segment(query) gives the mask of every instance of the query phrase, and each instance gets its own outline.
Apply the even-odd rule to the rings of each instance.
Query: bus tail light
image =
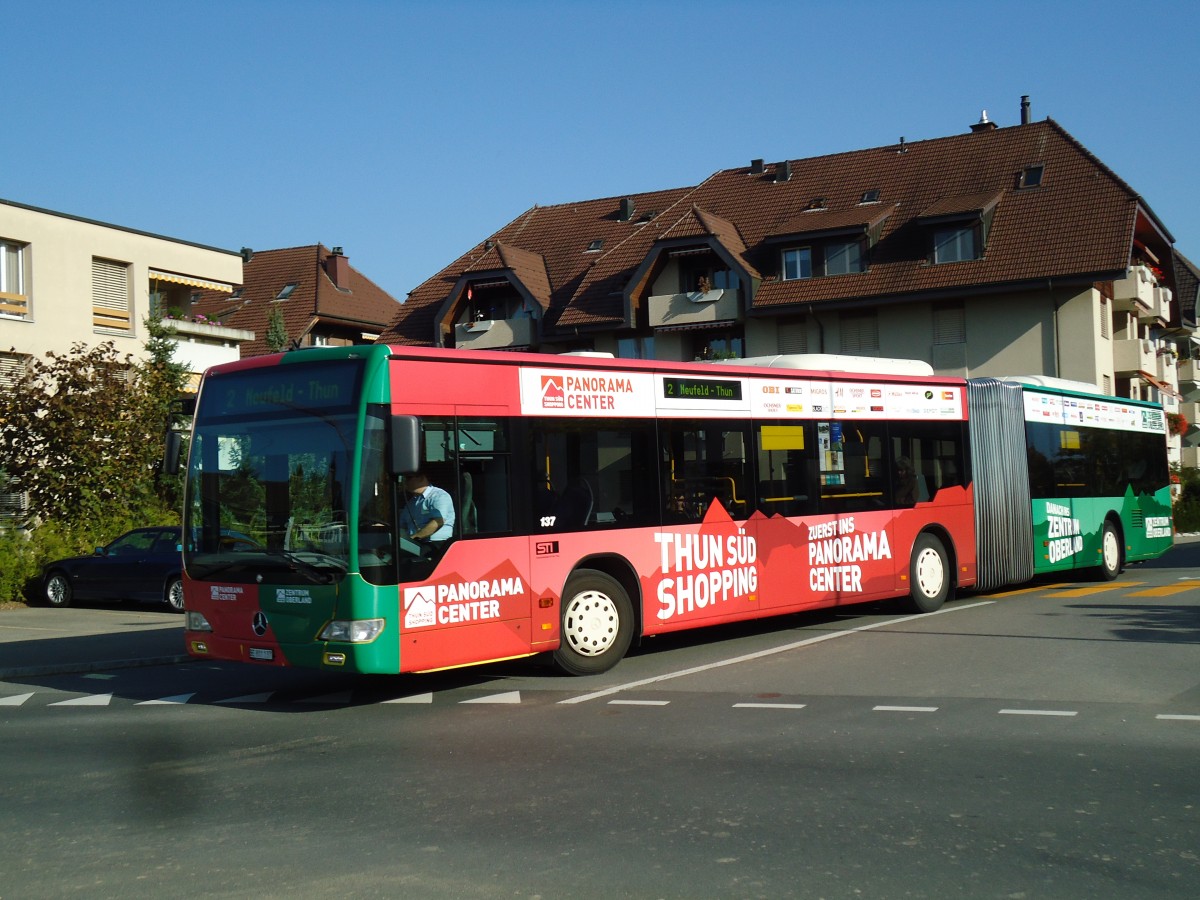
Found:
[[[319,640],[348,643],[368,643],[374,641],[383,631],[385,620],[381,619],[351,620],[335,620],[328,623],[319,635]]]
[[[213,628],[203,614],[195,611],[187,611],[186,616],[186,630],[191,631],[212,632]]]

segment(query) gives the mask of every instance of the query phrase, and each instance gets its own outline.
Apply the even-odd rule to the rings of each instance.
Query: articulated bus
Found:
[[[186,647],[193,657],[371,673],[419,672],[545,653],[571,674],[598,674],[616,665],[634,641],[669,632],[836,605],[901,597],[918,612],[933,612],[958,591],[1021,583],[1044,571],[1079,570],[1114,579],[1125,563],[1161,555],[1172,543],[1165,418],[1161,408],[1068,383],[939,377],[924,363],[836,357],[774,357],[703,363],[625,360],[595,355],[490,352],[372,346],[308,349],[216,366],[205,373],[193,423],[185,498]],[[454,499],[453,538],[436,544],[412,540],[404,476],[419,471]]]

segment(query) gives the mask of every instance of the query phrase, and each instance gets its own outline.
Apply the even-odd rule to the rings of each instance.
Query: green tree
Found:
[[[281,309],[276,305],[271,311],[269,316],[265,341],[269,349],[274,352],[280,352],[287,348],[289,341],[286,325]]]
[[[167,510],[156,476],[173,403],[178,397],[187,372],[171,359],[174,349],[168,329],[149,321],[148,359],[136,363],[130,354],[120,356],[111,340],[92,348],[77,342],[67,354],[47,353],[44,359],[35,359],[14,387],[0,396],[0,468],[6,473],[9,491],[26,493],[29,500],[28,526],[54,521],[67,528],[82,526],[86,531],[115,515],[160,520]]]

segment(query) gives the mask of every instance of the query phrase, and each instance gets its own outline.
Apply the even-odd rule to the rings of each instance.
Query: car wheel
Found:
[[[171,611],[180,613],[184,612],[184,596],[182,579],[178,576],[172,576],[168,581],[164,596],[165,603]]]
[[[945,548],[939,539],[929,534],[921,534],[914,544],[910,565],[910,607],[918,613],[930,613],[940,609],[949,595],[951,586],[951,570]]]
[[[63,572],[53,572],[48,575],[44,587],[44,598],[48,605],[55,607],[66,607],[70,605],[72,599],[73,591],[69,577]]]
[[[599,674],[612,668],[623,657],[631,642],[634,624],[633,606],[626,592],[615,578],[596,570],[579,570],[569,578],[562,595],[561,626],[561,645],[554,653],[554,661],[565,672],[575,675]]]

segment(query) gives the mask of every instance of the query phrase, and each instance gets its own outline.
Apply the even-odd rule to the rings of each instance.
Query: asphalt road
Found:
[[[656,640],[601,677],[565,679],[533,660],[425,676],[363,678],[207,664],[118,667],[0,679],[0,732],[6,748],[0,786],[0,897],[399,897],[996,897],[1000,898],[1193,897],[1200,893],[1200,545],[1186,545],[1152,565],[1133,567],[1115,584],[1039,584],[1024,590],[961,599],[935,615],[909,618],[881,604]]]

